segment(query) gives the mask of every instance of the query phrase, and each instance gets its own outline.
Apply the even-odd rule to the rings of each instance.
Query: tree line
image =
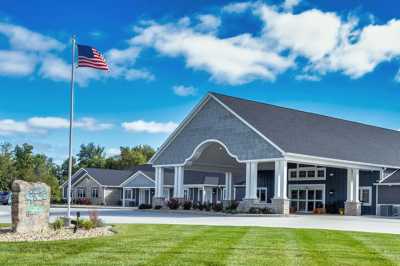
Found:
[[[27,143],[14,146],[9,143],[2,143],[0,146],[0,191],[10,191],[12,182],[16,179],[20,179],[32,182],[43,182],[51,186],[52,196],[53,200],[59,200],[61,196],[59,186],[67,180],[68,174],[68,158],[60,165],[56,164],[53,159],[43,154],[35,154],[33,146]],[[78,153],[73,158],[73,173],[83,167],[87,167],[113,169],[128,169],[141,164],[144,164],[154,155],[155,151],[150,145],[139,145],[132,147],[120,147],[120,154],[107,158],[104,147],[90,143],[88,144],[82,144]]]

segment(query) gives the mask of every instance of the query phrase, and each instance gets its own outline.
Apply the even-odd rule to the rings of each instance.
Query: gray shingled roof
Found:
[[[400,170],[398,170],[392,174],[381,182],[381,183],[386,184],[395,183],[400,184]]]
[[[155,169],[149,164],[145,164],[134,167],[128,170],[115,170],[111,169],[91,168],[82,168],[84,170],[73,176],[72,180],[72,184],[80,178],[87,173],[101,184],[105,186],[118,186],[134,174],[139,171],[143,172],[147,176],[153,180],[155,179]],[[224,184],[224,174],[186,170],[185,173],[184,184]],[[164,169],[164,181],[165,185],[173,185],[174,179],[174,169]]]
[[[231,109],[279,147],[286,152],[320,157],[383,165],[400,166],[400,132],[397,131],[350,121],[277,106],[228,96],[215,93],[210,93]]]
[[[110,169],[88,168],[84,168],[88,173],[91,177],[95,178],[99,183],[105,186],[118,186],[124,181],[132,175],[134,173],[130,170],[116,170]]]

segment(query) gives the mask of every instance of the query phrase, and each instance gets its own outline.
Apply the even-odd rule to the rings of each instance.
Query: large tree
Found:
[[[105,156],[104,147],[97,145],[93,143],[86,144],[88,145],[83,144],[80,146],[80,150],[78,154],[77,155],[78,164],[81,169],[81,167],[85,167],[104,168],[105,166],[106,159]]]
[[[0,146],[0,191],[6,191],[10,189],[11,184],[16,177],[17,173],[16,172],[15,162],[13,157],[13,153],[12,146],[10,143],[2,143]]]

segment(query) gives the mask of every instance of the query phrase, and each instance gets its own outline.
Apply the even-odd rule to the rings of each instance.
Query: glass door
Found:
[[[303,212],[307,213],[312,212],[317,208],[324,208],[324,188],[302,187],[295,187],[290,189],[290,197],[291,201],[290,206],[297,212]]]

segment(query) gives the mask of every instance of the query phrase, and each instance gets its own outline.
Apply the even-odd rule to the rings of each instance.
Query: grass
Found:
[[[396,235],[348,232],[321,230],[291,229],[248,227],[187,226],[183,225],[119,225],[114,228],[120,233],[110,237],[69,241],[22,243],[0,243],[0,265],[141,265],[400,265],[400,236]]]

